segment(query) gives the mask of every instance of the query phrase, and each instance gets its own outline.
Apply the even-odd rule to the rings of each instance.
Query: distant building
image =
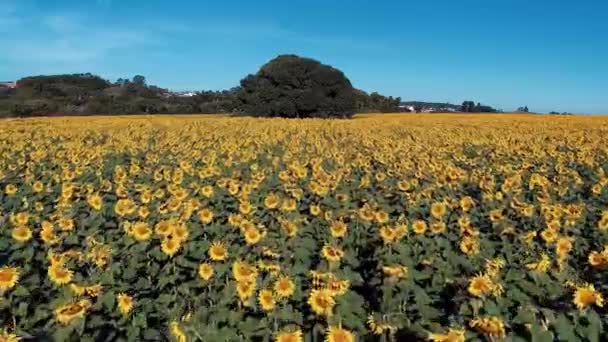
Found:
[[[10,81],[12,82],[0,82],[0,87],[13,89],[17,87],[17,85],[15,81]]]
[[[194,93],[196,92],[187,91],[185,92],[173,92],[174,95],[180,97],[192,97],[198,94]]]
[[[415,110],[414,106],[410,105],[403,105],[403,104],[399,106],[399,107],[401,111],[411,112],[415,112]]]

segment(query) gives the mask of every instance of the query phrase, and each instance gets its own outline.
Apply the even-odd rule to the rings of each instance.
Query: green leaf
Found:
[[[589,322],[589,324],[586,328],[586,335],[587,339],[591,342],[599,342],[600,338],[600,334],[602,331],[602,323],[601,319],[595,311],[589,310],[586,315]]]
[[[103,305],[108,311],[112,311],[114,310],[115,300],[115,295],[114,291],[108,291],[102,295],[101,301]]]
[[[29,295],[30,293],[26,286],[18,286],[12,293],[13,295],[17,297],[24,297]]]
[[[149,328],[145,330],[143,335],[144,339],[149,340],[153,340],[155,341],[164,339],[161,337],[163,337],[161,333],[157,330],[152,328]]]
[[[570,320],[563,314],[559,314],[556,319],[554,326],[560,341],[577,341],[578,339],[575,333],[574,327]]]
[[[545,330],[544,330],[539,326],[536,324],[534,324],[531,329],[532,341],[533,342],[553,342],[554,340],[554,336],[552,332]]]
[[[431,306],[426,305],[422,305],[418,307],[418,309],[421,315],[424,320],[428,320],[430,321],[435,319],[441,316],[441,312],[433,307]]]
[[[536,322],[536,317],[535,313],[531,310],[527,308],[524,308],[520,307],[517,314],[513,319],[513,323],[522,324],[530,324]]]

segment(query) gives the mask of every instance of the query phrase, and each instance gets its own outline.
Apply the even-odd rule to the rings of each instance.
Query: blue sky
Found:
[[[9,80],[35,74],[91,72],[112,80],[137,74],[145,75],[150,83],[177,90],[225,89],[236,85],[245,74],[255,72],[264,63],[278,54],[293,53],[314,58],[343,70],[357,88],[414,100],[461,102],[470,99],[508,110],[525,105],[536,111],[563,111],[608,114],[608,0],[483,0],[369,1],[357,0],[223,1],[97,0],[0,0],[0,80]]]

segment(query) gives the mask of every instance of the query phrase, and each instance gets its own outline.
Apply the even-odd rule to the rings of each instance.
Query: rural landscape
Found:
[[[479,62],[473,42],[489,47],[505,32],[492,27],[487,37],[466,21],[448,26],[402,28],[398,8],[441,16],[458,10],[449,5],[406,5],[390,1],[372,6],[354,2],[350,9],[323,3],[325,14],[295,3],[298,13],[274,1],[251,4],[193,4],[178,14],[173,6],[149,4],[150,8],[106,0],[80,4],[64,1],[70,15],[58,16],[42,2],[8,0],[0,10],[0,30],[29,43],[35,41],[25,30],[49,31],[58,44],[32,47],[13,38],[0,59],[0,233],[0,342],[37,341],[113,341],[408,342],[497,342],[608,341],[608,123],[608,116],[577,113],[579,107],[594,113],[605,104],[584,65],[570,55],[551,52],[555,59],[538,61],[539,50],[530,49],[523,60],[519,51],[498,63],[488,48],[482,58],[501,67]],[[189,73],[175,76],[185,62],[213,60],[214,56],[243,62],[242,74],[229,82],[187,83]],[[93,29],[106,13],[112,17],[127,16],[129,21],[102,25],[103,30],[132,28],[149,17],[156,18],[153,44],[138,35],[110,35],[111,40]],[[218,25],[210,38],[201,30],[163,20],[172,17],[204,27],[204,18],[238,18],[234,13],[271,16],[245,28]],[[383,50],[381,33],[369,41],[365,33],[377,30],[388,37],[396,30],[404,37],[411,32],[435,36],[414,50],[395,43]],[[418,55],[428,59],[428,65],[449,65],[452,71],[399,73],[395,67]],[[562,19],[573,8],[530,5],[527,10],[568,26]],[[528,62],[539,68],[514,87],[500,67],[528,68]],[[439,44],[448,56],[453,38],[470,49],[437,61],[424,53]],[[534,35],[548,32],[531,24],[523,31],[513,27],[519,45],[537,41]],[[215,39],[214,53],[200,53],[187,37]],[[520,7],[501,4],[487,7],[511,19],[522,14]],[[290,29],[263,26],[270,18],[290,18]],[[485,10],[468,4],[457,13],[486,14]],[[547,38],[547,49],[569,43],[564,30],[558,43]],[[362,46],[370,47],[375,57],[356,57]],[[423,90],[399,92],[407,81]],[[345,26],[351,31],[338,38],[327,38]],[[127,68],[143,73],[118,79]],[[243,49],[248,39],[257,44],[250,54]],[[431,94],[442,101],[422,101],[420,94]],[[605,64],[593,68],[594,78],[606,71]],[[146,69],[147,59],[168,61]],[[589,87],[563,95],[582,81]],[[176,88],[172,82],[209,85]],[[334,20],[330,25],[318,19],[327,14]],[[369,19],[369,27],[360,30],[361,18]],[[468,65],[455,55],[475,60]],[[36,51],[35,61],[23,51]],[[571,83],[555,81],[563,74]],[[345,53],[332,54],[336,46]]]

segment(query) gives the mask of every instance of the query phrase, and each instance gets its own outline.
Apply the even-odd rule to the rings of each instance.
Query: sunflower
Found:
[[[85,286],[81,286],[75,283],[71,283],[69,284],[69,288],[75,295],[79,296],[84,294],[85,292]]]
[[[469,281],[468,291],[471,295],[479,297],[483,297],[489,295],[492,291],[494,287],[494,283],[488,276],[484,275],[478,275],[474,277]]]
[[[567,255],[571,250],[573,246],[572,242],[572,238],[566,237],[562,237],[557,240],[557,241],[555,245],[556,251],[558,258],[562,259],[566,257]]]
[[[188,238],[189,234],[188,228],[187,228],[185,224],[177,224],[176,226],[175,224],[172,234],[173,238],[177,239],[179,241],[184,241]]]
[[[380,228],[379,233],[380,236],[385,244],[389,244],[394,242],[397,238],[397,233],[396,229],[394,229],[388,226],[384,226]]]
[[[383,210],[379,210],[374,213],[375,219],[378,223],[383,224],[388,222],[389,220],[389,215]]]
[[[432,217],[438,220],[441,220],[446,213],[446,207],[444,203],[442,202],[436,202],[432,204],[430,208],[430,212]]]
[[[115,213],[119,216],[123,217],[131,214],[135,212],[136,208],[135,204],[132,200],[128,199],[121,199],[116,202],[114,209]]]
[[[248,245],[253,245],[257,243],[262,239],[263,235],[257,228],[252,226],[252,227],[247,228],[244,232],[244,234],[245,240]]]
[[[253,266],[241,261],[235,261],[232,266],[232,270],[233,276],[238,282],[254,282],[258,274],[258,271],[255,266]]]
[[[336,238],[340,238],[344,237],[347,232],[347,226],[344,222],[340,221],[333,221],[330,227],[330,230],[332,237]]]
[[[407,235],[408,231],[408,229],[407,222],[399,222],[394,228],[394,230],[396,234],[396,239],[402,239]]]
[[[111,247],[108,245],[97,245],[87,254],[87,258],[91,260],[98,267],[103,267],[107,264],[110,259],[112,251]]]
[[[408,268],[404,266],[398,265],[396,266],[383,266],[382,269],[384,275],[395,280],[406,277],[408,273]]]
[[[505,261],[501,258],[496,258],[492,259],[487,259],[484,266],[486,274],[490,276],[491,277],[496,277],[501,269],[505,266]]]
[[[48,269],[48,276],[55,284],[60,285],[64,285],[69,283],[72,279],[73,275],[73,271],[66,268],[61,264],[52,264]]]
[[[47,221],[43,221],[41,224],[40,238],[42,239],[45,244],[51,245],[57,243],[58,241],[59,240],[54,231],[53,224]]]
[[[495,209],[491,211],[489,216],[491,221],[493,222],[497,222],[502,219],[503,219],[504,215],[503,214],[503,209]]]
[[[212,261],[222,261],[226,259],[228,255],[228,252],[226,248],[223,243],[215,241],[211,245],[208,251],[208,254]]]
[[[332,314],[333,306],[336,304],[331,291],[326,289],[313,289],[307,301],[311,308],[314,313],[321,316],[331,316]]]
[[[292,198],[289,198],[284,201],[281,207],[281,210],[284,211],[289,212],[294,211],[297,209],[297,205],[298,205],[296,200]]]
[[[504,338],[506,335],[504,322],[500,318],[493,316],[479,319],[474,319],[468,324],[473,328],[491,337],[496,338]]]
[[[133,224],[130,231],[132,235],[135,239],[139,241],[143,241],[147,240],[151,237],[152,231],[149,227],[147,223],[143,222],[138,222],[134,224]]]
[[[283,230],[288,237],[293,237],[297,234],[298,230],[298,226],[295,223],[288,220],[281,220],[280,222],[282,230]]]
[[[603,267],[607,265],[608,265],[608,253],[601,253],[596,251],[593,251],[589,254],[588,259],[588,264],[594,267]]]
[[[427,229],[427,224],[425,221],[421,220],[415,220],[412,225],[412,229],[415,234],[421,235],[425,233]]]
[[[250,201],[241,201],[239,204],[239,212],[244,215],[248,215],[252,212],[254,208],[253,207],[249,202]]]
[[[9,196],[15,195],[18,190],[18,188],[13,184],[9,184],[5,186],[5,193]]]
[[[339,247],[326,244],[322,249],[321,253],[323,257],[329,261],[330,262],[339,262],[342,257],[344,256],[344,252]]]
[[[474,203],[473,199],[469,196],[466,196],[462,198],[459,203],[461,208],[462,208],[463,212],[467,212],[471,209],[474,204]]]
[[[521,210],[523,216],[530,218],[534,215],[534,209],[535,209],[533,205],[529,205],[525,207]]]
[[[373,221],[375,217],[375,213],[371,207],[367,204],[364,204],[358,211],[359,218],[363,221],[365,222],[369,222]]]
[[[40,181],[35,181],[32,186],[33,191],[37,193],[39,193],[43,191],[44,189],[44,184]]]
[[[608,229],[608,215],[604,214],[600,220],[598,222],[598,229],[601,231],[607,231]]]
[[[202,208],[204,209],[199,210],[198,215],[200,221],[204,224],[210,224],[213,220],[214,216],[213,211],[207,208]]]
[[[0,341],[3,342],[19,342],[21,339],[18,335],[14,334],[8,332],[8,330],[3,329],[1,330],[0,331]]]
[[[264,289],[259,292],[258,296],[258,300],[261,307],[264,311],[271,311],[275,306],[275,299],[274,295],[272,291],[267,289]]]
[[[530,232],[523,233],[520,237],[526,244],[531,245],[536,237],[538,235],[536,231],[528,231]]]
[[[91,207],[92,208],[98,211],[101,210],[103,202],[101,196],[98,195],[98,194],[94,194],[87,197],[87,202]]]
[[[0,268],[0,293],[15,286],[18,281],[20,274],[19,268],[5,266]]]
[[[294,329],[284,329],[277,333],[275,336],[274,342],[302,342],[303,340],[302,335],[302,331],[298,328]]]
[[[253,295],[255,291],[256,285],[255,287],[255,282],[249,281],[238,281],[237,284],[237,292],[239,299],[243,302],[247,302]]]
[[[157,235],[166,237],[166,236],[170,235],[173,230],[173,223],[169,220],[164,220],[159,222],[158,222],[155,227],[155,232]]]
[[[82,318],[91,304],[88,300],[82,300],[77,303],[69,304],[60,307],[55,310],[55,315],[57,320],[64,325],[67,324],[74,319]]]
[[[440,221],[431,223],[430,230],[433,234],[440,234],[446,231],[446,225],[444,222]]]
[[[327,330],[325,338],[325,342],[355,342],[355,335],[350,331],[345,329],[340,326],[330,326]]]
[[[32,232],[29,227],[25,226],[19,226],[14,228],[13,227],[12,233],[11,235],[13,239],[19,242],[26,242],[32,238]]]
[[[181,247],[181,243],[178,239],[174,238],[164,238],[161,244],[161,249],[163,253],[170,257],[174,256],[180,249]]]
[[[478,253],[479,251],[479,243],[477,239],[472,237],[466,236],[464,237],[463,237],[459,245],[461,251],[466,254],[469,255],[474,255]]]
[[[187,341],[187,337],[186,335],[180,326],[176,321],[172,321],[169,326],[171,334],[177,342],[185,342]]]
[[[601,293],[597,292],[592,284],[587,284],[582,286],[577,286],[574,295],[573,303],[576,305],[579,310],[584,310],[587,306],[595,305],[599,307],[603,307],[603,297]]]
[[[127,315],[132,309],[134,304],[134,301],[132,297],[124,293],[119,293],[117,296],[117,301],[119,310],[123,315]]]
[[[279,298],[287,298],[293,295],[293,294],[295,290],[295,286],[294,282],[288,277],[286,276],[280,276],[276,281],[274,286],[274,290]]]
[[[140,194],[140,202],[144,204],[149,204],[152,199],[152,193],[149,191],[145,191]]]
[[[322,212],[322,211],[319,205],[311,205],[309,209],[311,215],[316,217],[320,215]]]
[[[428,338],[430,340],[433,342],[465,342],[465,330],[463,329],[456,329],[450,328],[446,334],[430,334]]]
[[[22,225],[26,225],[28,222],[30,217],[28,213],[24,212],[20,212],[12,217],[11,218],[14,223],[14,224],[22,226]]]
[[[206,185],[201,188],[200,192],[203,196],[207,198],[211,198],[214,194],[214,191],[213,186],[209,185]]]
[[[279,206],[280,202],[280,198],[275,194],[273,193],[271,193],[267,195],[264,200],[264,206],[268,209],[275,209]]]
[[[558,233],[556,230],[552,229],[546,228],[540,234],[543,240],[547,243],[551,243],[555,242],[558,238]]]
[[[370,314],[367,319],[367,323],[370,328],[370,331],[375,335],[382,335],[388,331],[390,335],[397,330],[397,326],[391,324],[386,322],[385,318],[381,316],[373,314]]]
[[[207,281],[212,277],[214,273],[214,269],[212,265],[208,263],[203,263],[199,265],[198,272],[199,277],[204,280]]]
[[[84,292],[89,296],[94,298],[99,296],[100,295],[103,288],[102,287],[100,284],[94,284],[96,285],[87,286],[84,288]]]
[[[72,219],[63,217],[58,221],[58,225],[61,231],[72,231],[74,228],[74,222]]]

